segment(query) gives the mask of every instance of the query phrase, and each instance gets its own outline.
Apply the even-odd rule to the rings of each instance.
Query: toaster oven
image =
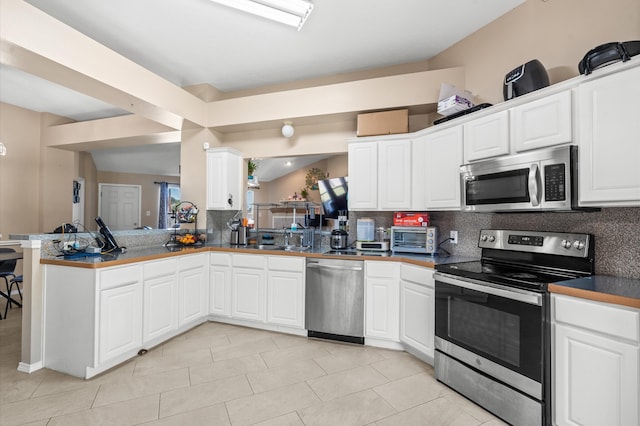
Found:
[[[413,227],[391,226],[391,248],[392,252],[418,253],[425,254],[435,254],[437,250],[437,228],[432,226],[426,227]]]

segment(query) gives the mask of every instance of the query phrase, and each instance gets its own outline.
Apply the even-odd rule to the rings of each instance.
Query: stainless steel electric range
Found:
[[[546,284],[594,274],[594,240],[592,235],[584,234],[505,230],[482,230],[479,235],[479,246],[482,250],[481,260],[477,261],[437,265],[434,276],[436,301],[435,374],[437,379],[508,422],[517,425],[542,425],[551,423],[551,364],[549,298]]]

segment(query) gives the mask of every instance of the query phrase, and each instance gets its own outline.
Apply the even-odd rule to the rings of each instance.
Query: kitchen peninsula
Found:
[[[328,256],[323,249],[305,253],[223,246],[171,249],[161,246],[131,249],[122,254],[72,260],[64,260],[46,256],[42,259],[44,283],[44,325],[45,367],[88,378],[106,370],[205,321],[212,320],[306,336],[304,325],[304,259],[311,256]],[[266,305],[258,308],[265,316],[252,320],[236,317],[227,310],[214,310],[221,305],[220,298],[231,298],[233,269],[243,267],[238,262],[264,267],[258,270],[261,295],[251,295]],[[400,272],[404,273],[406,267],[415,268],[431,276],[435,264],[466,260],[459,257],[431,257],[424,255],[365,256],[360,257],[366,262],[389,262],[389,267],[397,267],[398,274],[392,281],[395,286],[403,282]],[[640,281],[596,277],[601,285],[589,294],[611,298],[628,306],[640,307],[640,291],[633,293],[631,289],[640,290]],[[267,279],[274,264],[279,272],[299,274],[300,279],[294,292],[286,295],[266,291],[270,284]],[[427,360],[432,359],[432,355],[417,352],[415,345],[403,345],[402,328],[399,338],[366,339],[365,343],[407,350]],[[397,327],[402,314],[401,306],[392,306],[395,318],[388,321]],[[268,320],[272,318],[286,318],[301,314],[293,323],[284,324]],[[266,316],[268,310],[283,306],[289,311]],[[569,282],[554,285],[561,290],[574,284]],[[271,297],[286,297],[284,302],[272,301]],[[234,304],[241,295],[233,292]],[[420,283],[428,290],[430,285],[427,281]]]

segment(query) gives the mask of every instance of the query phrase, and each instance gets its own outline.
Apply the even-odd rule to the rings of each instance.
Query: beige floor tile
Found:
[[[265,352],[261,354],[262,357],[270,368],[286,365],[297,361],[319,357],[330,354],[322,347],[322,344],[314,342],[310,342],[306,344]]]
[[[206,322],[183,334],[186,339],[198,339],[204,337],[208,337],[222,335],[226,335],[235,333],[248,328],[229,324],[214,322]]]
[[[218,347],[227,346],[231,343],[226,335],[215,335],[213,336],[203,336],[199,338],[186,338],[186,336],[181,339],[173,339],[163,345],[163,356],[167,356],[173,354],[183,353],[196,350],[203,349],[217,348]]]
[[[162,418],[213,405],[239,398],[245,396],[252,395],[252,391],[248,382],[244,376],[237,376],[235,377],[209,382],[187,388],[168,391],[161,394],[160,409],[160,418]]]
[[[187,368],[177,370],[173,370],[156,374],[129,377],[118,381],[102,384],[92,407],[98,407],[145,396],[159,394],[170,390],[189,387],[190,385],[189,372]]]
[[[26,423],[79,411],[89,409],[97,393],[99,385],[95,385],[86,389],[78,390],[5,404],[0,407],[0,425],[14,425]]]
[[[306,383],[301,383],[276,389],[272,391],[258,394],[248,397],[242,398],[227,402],[227,408],[231,422],[234,426],[251,424],[275,418],[294,411],[308,407],[319,402],[319,400],[313,391],[308,387]]]
[[[230,359],[243,357],[251,355],[260,354],[264,352],[272,351],[277,349],[276,345],[270,337],[265,337],[264,335],[260,338],[258,335],[256,339],[235,343],[230,339],[232,343],[226,346],[218,348],[212,348],[211,352],[215,361],[227,360]]]
[[[241,344],[269,338],[273,337],[276,333],[270,331],[255,329],[241,327],[237,327],[236,329],[231,330],[226,334],[232,344]]]
[[[156,374],[162,372],[195,366],[211,364],[213,361],[211,353],[209,349],[201,349],[193,351],[171,354],[167,356],[157,357],[158,356],[148,357],[146,355],[136,358],[136,363],[134,375],[143,375]]]
[[[20,372],[14,367],[12,368],[4,368],[0,370],[0,404],[6,404],[6,403],[29,399],[38,387],[45,379],[50,372],[49,370],[40,370],[30,374]]]
[[[25,423],[21,426],[47,426],[50,420],[50,419],[46,418],[48,419],[39,420],[34,422]]]
[[[158,415],[159,399],[159,394],[134,399],[102,407],[94,408],[57,417],[51,419],[47,426],[70,426],[101,425],[109,425],[120,426],[133,425],[157,419]]]
[[[146,426],[189,426],[204,425],[227,426],[231,425],[228,416],[225,405],[222,403],[190,411],[180,414],[164,418],[143,424]]]
[[[384,360],[372,363],[371,366],[381,373],[390,380],[397,380],[406,377],[424,372],[429,373],[433,376],[433,367],[416,358],[409,354],[405,354],[402,356],[396,356],[384,359]]]
[[[386,378],[370,366],[364,366],[307,381],[309,385],[323,401],[331,400],[340,397],[378,386],[388,382]]]
[[[219,361],[209,365],[190,367],[190,373],[191,385],[195,385],[216,380],[242,375],[253,372],[264,371],[268,368],[259,354]]]
[[[397,412],[385,401],[381,397],[371,390],[367,390],[344,397],[300,410],[299,414],[301,418],[306,426],[343,425],[365,425],[380,419],[393,415]]]
[[[304,426],[304,424],[296,412],[292,412],[285,415],[274,418],[263,422],[256,423],[252,426]]]
[[[328,356],[314,358],[317,363],[329,374],[354,368],[360,366],[370,364],[385,359],[375,350],[371,350],[370,348],[363,347],[359,348],[353,348],[337,352]]]
[[[65,392],[90,388],[94,388],[98,383],[69,375],[67,374],[54,371],[49,371],[35,391],[34,391],[32,396],[33,398],[46,396]]]
[[[434,377],[426,373],[422,373],[379,386],[375,387],[373,390],[380,395],[398,411],[403,411],[435,399],[442,396],[447,392],[448,388],[444,385],[436,381]]]
[[[375,423],[380,426],[423,426],[427,425],[432,426],[476,426],[481,423],[464,411],[460,410],[459,406],[443,398],[439,398],[411,409],[389,417]]]
[[[325,371],[313,360],[302,360],[278,367],[263,371],[246,374],[252,387],[255,394],[275,389],[284,386],[302,382],[311,379],[326,375]]]
[[[271,337],[276,344],[279,349],[283,349],[307,344],[311,342],[306,336],[302,336],[283,334],[275,334]]]

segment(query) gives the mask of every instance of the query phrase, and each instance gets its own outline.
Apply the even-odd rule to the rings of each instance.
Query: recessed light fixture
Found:
[[[286,161],[285,164],[285,166],[289,167],[292,166],[292,162],[290,161]]]
[[[4,143],[0,142],[0,156],[6,156],[7,152],[6,145],[5,147]]]
[[[305,0],[210,0],[216,3],[230,7],[287,25],[295,27],[300,30],[313,9],[313,4]]]

